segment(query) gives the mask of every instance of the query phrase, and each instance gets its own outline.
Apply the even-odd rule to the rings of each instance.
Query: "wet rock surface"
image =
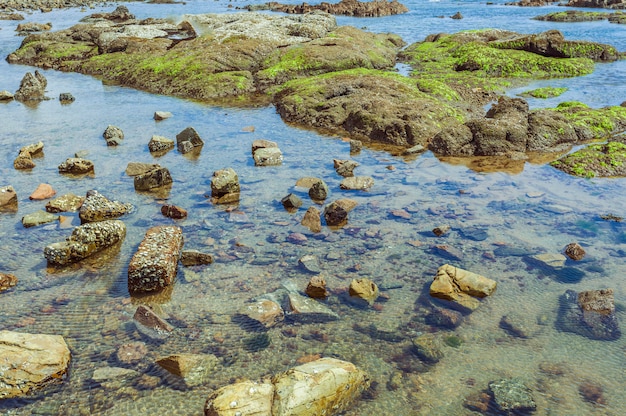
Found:
[[[124,203],[114,200],[110,200],[106,197],[95,190],[91,190],[87,194],[79,210],[79,216],[82,223],[100,221],[108,219],[114,219],[122,216],[132,211],[133,207],[132,204]]]
[[[44,256],[50,264],[60,265],[64,265],[76,262],[84,259],[104,249],[124,240],[126,233],[126,226],[121,220],[104,220],[96,222],[84,224],[75,228],[70,236],[66,241],[50,244],[44,248]]]
[[[621,332],[615,309],[613,289],[601,289],[578,292],[571,290],[566,291],[560,298],[560,304],[559,315],[557,319],[557,328],[561,330],[575,333],[592,339],[605,340],[613,340],[621,338]]]
[[[69,368],[71,353],[65,341],[60,335],[34,334],[1,330],[0,335],[0,368],[4,368],[0,375],[0,399],[25,396],[29,392],[43,388],[47,385],[62,381]]]
[[[128,283],[129,291],[140,293],[159,291],[174,283],[183,244],[182,228],[174,226],[157,226],[149,229],[132,258],[128,267]]]
[[[267,2],[264,7],[253,6],[249,8],[259,9],[266,8],[272,11],[281,12],[291,14],[303,14],[318,10],[335,15],[342,15],[360,17],[378,17],[406,13],[410,10],[396,0],[376,0],[363,2],[356,0],[341,0],[337,3],[324,3],[317,5],[309,5],[307,2],[300,5],[282,4],[277,2]]]
[[[456,305],[466,311],[473,311],[481,304],[477,298],[482,298],[490,295],[496,290],[496,282],[483,276],[446,264],[440,267],[430,287],[430,295],[434,297],[451,301]]]

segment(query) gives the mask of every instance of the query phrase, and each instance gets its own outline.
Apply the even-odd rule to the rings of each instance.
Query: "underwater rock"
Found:
[[[446,264],[439,268],[435,277],[430,287],[430,295],[433,297],[452,301],[464,311],[473,311],[480,305],[480,301],[475,298],[482,298],[490,295],[495,291],[497,283],[494,281],[485,277],[450,265]]]
[[[378,287],[372,280],[365,278],[361,278],[359,279],[353,279],[350,284],[349,289],[349,294],[352,301],[358,304],[367,305],[372,306],[378,297],[379,293]]]
[[[592,339],[605,340],[615,340],[621,338],[621,333],[615,309],[613,289],[595,290],[583,291],[578,293],[572,290],[567,290],[560,298],[560,304],[559,313],[557,319],[557,328],[563,331],[572,332]]]
[[[95,369],[91,378],[95,382],[101,386],[110,390],[118,389],[131,384],[132,380],[141,374],[137,371],[130,369],[118,367],[107,367],[109,366]]]
[[[106,140],[107,146],[117,146],[121,144],[124,137],[123,131],[117,126],[109,125],[105,130],[103,134],[104,139]]]
[[[305,270],[311,273],[317,274],[321,272],[318,256],[308,254],[303,256],[298,260],[298,264]]]
[[[126,226],[121,220],[104,220],[96,222],[84,224],[76,227],[66,241],[54,243],[49,245],[44,248],[44,255],[49,263],[59,265],[64,265],[77,262],[90,256],[123,240],[126,234]]]
[[[93,222],[109,219],[114,219],[122,216],[132,211],[133,207],[131,203],[122,203],[114,200],[110,200],[95,190],[89,190],[84,201],[79,210],[79,216],[82,223]]]
[[[320,302],[310,298],[302,296],[297,293],[291,292],[288,296],[289,312],[286,316],[289,320],[303,323],[322,322],[332,321],[339,319],[339,316],[327,306]]]
[[[463,315],[456,311],[448,309],[440,308],[434,308],[430,313],[425,316],[425,321],[427,324],[436,326],[444,328],[453,329],[459,326],[463,321]]]
[[[412,340],[413,348],[416,355],[422,360],[428,363],[436,363],[444,357],[443,351],[441,350],[441,346],[437,339],[431,334],[424,334],[417,337]]]
[[[328,297],[329,293],[326,284],[327,284],[325,278],[322,276],[317,275],[312,277],[309,281],[305,290],[305,293],[310,297],[316,299],[323,299]]]
[[[500,409],[505,412],[522,412],[536,409],[536,404],[532,396],[532,392],[521,380],[514,378],[489,383],[489,389],[493,394],[495,402]]]
[[[0,330],[0,376],[0,400],[5,399],[24,396],[31,391],[43,388],[49,384],[60,382],[64,379],[67,372],[71,356],[70,351],[63,337],[58,335],[34,334]]]
[[[557,269],[561,268],[565,265],[566,257],[559,253],[545,253],[533,255],[528,257],[527,260],[532,264],[538,265],[540,267],[550,269]]]
[[[535,335],[538,330],[536,319],[526,314],[520,314],[512,312],[505,315],[503,315],[499,323],[500,328],[501,328],[514,337],[525,338],[525,339],[530,338]]]
[[[248,327],[259,326],[266,329],[276,326],[284,320],[284,312],[278,303],[268,299],[261,299],[251,304],[246,304],[239,312],[240,317],[235,318],[240,321],[243,325]],[[248,320],[248,325],[246,325],[246,319]],[[241,319],[241,317],[247,318],[245,319]]]
[[[137,329],[141,334],[154,341],[161,341],[167,338],[175,328],[159,316],[149,307],[141,304],[136,310],[133,316],[133,320]]]
[[[207,253],[203,253],[196,250],[185,250],[181,252],[180,262],[185,266],[195,266],[213,264],[213,256]]]
[[[203,384],[210,380],[219,364],[219,360],[214,354],[192,354],[187,353],[183,354],[176,354],[165,357],[159,358],[156,362],[159,366],[171,373],[183,379],[187,386],[192,387]]]
[[[181,227],[171,226],[155,226],[148,230],[128,266],[128,287],[130,292],[138,292],[142,293],[158,291],[172,284],[176,276],[178,263],[183,245],[183,236]]]

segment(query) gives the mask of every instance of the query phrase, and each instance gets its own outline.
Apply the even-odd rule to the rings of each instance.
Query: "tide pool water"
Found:
[[[538,415],[620,415],[626,413],[626,340],[598,341],[557,329],[559,298],[567,291],[613,288],[622,332],[626,318],[626,230],[622,222],[603,220],[606,215],[626,216],[625,179],[585,179],[570,177],[537,160],[494,166],[493,159],[438,159],[429,152],[417,157],[400,157],[367,147],[354,156],[343,139],[285,125],[272,107],[241,109],[212,106],[104,84],[93,77],[42,70],[48,81],[47,95],[53,99],[30,106],[17,102],[0,103],[0,186],[13,185],[19,197],[17,213],[0,213],[0,271],[18,276],[18,286],[0,295],[0,329],[64,335],[72,351],[71,369],[65,382],[26,398],[0,401],[0,413],[14,415],[131,415],[159,414],[200,415],[208,392],[239,379],[256,379],[287,370],[301,361],[318,355],[347,359],[368,372],[375,385],[346,415],[474,415],[464,403],[494,381],[516,377],[531,389]],[[560,24],[531,20],[533,16],[564,10],[560,7],[518,8],[498,2],[408,1],[408,14],[372,19],[337,17],[338,23],[401,35],[409,44],[434,33],[494,27],[530,34],[557,28],[568,38],[606,42],[626,51],[625,26],[601,22]],[[49,183],[59,195],[97,190],[109,198],[134,204],[135,210],[123,218],[128,233],[121,247],[62,270],[46,266],[43,247],[69,237],[71,230],[56,223],[25,229],[20,218],[45,207],[46,201],[30,201],[28,197],[40,183]],[[127,265],[149,226],[175,224],[183,228],[185,247],[213,254],[217,262],[203,268],[180,268],[174,288],[158,298],[132,299],[127,290]],[[326,305],[341,317],[328,323],[287,323],[259,334],[232,319],[250,300],[288,284],[304,290],[311,276],[297,262],[307,253],[317,257],[331,293]],[[449,263],[496,280],[499,288],[455,329],[444,330],[430,326],[424,317],[430,312],[428,288],[439,266]],[[579,100],[593,107],[619,104],[626,99],[625,62],[597,65],[595,73],[579,78],[535,82],[508,95],[545,85],[570,88],[563,96],[548,100],[528,99],[532,108],[553,106],[562,101]],[[295,182],[304,175],[323,178],[330,187],[330,201],[344,196],[358,201],[346,227],[314,234],[299,224],[307,207],[315,205]],[[154,364],[157,358],[178,353],[214,353],[221,365],[207,382],[192,389]],[[253,2],[189,1],[174,5],[125,4],[138,17],[178,17],[188,13],[231,12]],[[159,163],[169,169],[175,182],[167,195],[138,194],[124,171],[129,162]],[[155,159],[146,146],[153,134],[171,138],[191,125],[206,142],[198,158],[187,158],[175,150]],[[207,200],[213,171],[231,166],[238,173],[242,189],[240,205],[232,212]],[[135,328],[131,317],[140,303],[147,303],[177,328],[164,343],[147,340]],[[376,183],[369,192],[341,190],[332,159],[353,159],[359,163],[355,175],[372,177]],[[114,10],[113,4],[85,10],[73,9],[27,14],[27,21],[51,22],[55,31],[70,26],[89,13]],[[581,262],[568,261],[565,268],[557,271],[528,261],[530,254],[561,253],[570,242],[579,242],[588,253]],[[358,308],[345,299],[352,278],[369,278],[379,285],[382,296],[372,308]],[[285,158],[281,167],[255,167],[250,146],[258,138],[277,142]],[[58,165],[81,150],[95,165],[94,177],[71,178],[58,174]],[[443,358],[436,364],[424,363],[413,351],[412,338],[431,332],[439,342]],[[108,366],[132,368],[142,375],[109,388],[93,381],[94,370]],[[16,171],[12,164],[21,146],[44,141],[44,155],[32,171]],[[16,91],[24,73],[36,68],[7,64],[0,60],[0,90]],[[13,21],[0,21],[0,53],[4,58],[21,44]],[[133,365],[119,361],[117,350],[132,342],[145,342],[146,354]],[[109,124],[120,127],[126,137],[120,146],[108,148],[101,134]],[[188,209],[188,219],[174,222],[159,213],[164,202]],[[286,213],[279,200],[292,191],[305,201],[297,213]],[[503,317],[521,322],[528,336],[518,338],[502,327]],[[77,101],[63,106],[57,96],[69,91]],[[590,385],[602,392],[595,402],[584,396]],[[171,119],[155,122],[154,111],[171,111]],[[294,245],[288,237],[295,232],[305,235],[306,242]],[[452,229],[439,238],[430,230],[445,224]],[[66,213],[73,227],[80,224],[76,214]],[[458,11],[465,17],[459,21],[448,18]]]

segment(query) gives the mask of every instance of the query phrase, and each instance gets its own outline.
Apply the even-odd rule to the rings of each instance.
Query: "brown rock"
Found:
[[[586,253],[584,249],[577,243],[573,242],[575,243],[571,243],[566,246],[564,251],[567,256],[571,259],[576,261],[580,260],[584,257]]]
[[[121,345],[116,352],[116,356],[119,362],[126,364],[136,364],[142,360],[148,353],[148,349],[145,343],[140,341],[136,341]]]
[[[210,254],[204,253],[194,250],[186,250],[181,253],[181,262],[184,266],[188,266],[207,265],[213,263],[213,258]]]
[[[169,372],[184,379],[187,386],[197,386],[202,384],[208,380],[219,363],[218,359],[215,355],[209,354],[176,354],[158,359],[156,363]]]
[[[71,356],[70,351],[63,337],[56,335],[32,334],[1,330],[0,335],[0,388],[0,399],[5,399],[23,396],[33,390],[37,390],[49,384],[61,381],[67,372]]]
[[[290,212],[293,212],[297,210],[303,203],[301,199],[296,195],[292,193],[290,193],[281,199],[281,203],[286,210]]]
[[[308,189],[315,183],[320,181],[321,179],[314,177],[305,177],[298,179],[296,182],[296,186]]]
[[[175,278],[183,244],[183,236],[181,228],[173,226],[157,226],[149,229],[130,262],[128,269],[128,286],[130,292],[147,292],[158,291],[172,284]]]
[[[8,274],[0,272],[0,292],[5,291],[16,285],[18,281],[17,277],[11,274]]]
[[[267,148],[277,148],[278,146],[276,142],[271,141],[263,139],[258,139],[260,140],[254,140],[252,144],[252,153],[254,154],[258,149]]]
[[[133,316],[133,319],[139,331],[155,339],[164,339],[174,330],[173,326],[159,316],[149,307],[144,305],[140,305]]]
[[[52,187],[51,185],[42,183],[37,188],[29,197],[30,200],[44,200],[50,198],[56,194],[56,192]]]
[[[335,170],[340,176],[347,177],[353,177],[354,175],[353,170],[360,165],[356,162],[351,160],[342,160],[334,159],[333,161]]]
[[[58,167],[59,173],[77,174],[81,174],[94,173],[94,165],[92,161],[86,159],[78,158],[68,158],[65,162],[61,163]]]
[[[359,176],[350,176],[342,180],[340,184],[340,188],[346,190],[362,190],[366,191],[370,189],[374,185],[374,181],[371,177]]]
[[[579,387],[579,392],[583,399],[588,402],[597,404],[602,405],[606,405],[607,403],[606,399],[603,394],[604,392],[602,386],[598,384],[588,381],[584,381]]]
[[[240,314],[260,325],[261,325],[265,328],[270,328],[275,326],[284,320],[284,311],[277,303],[266,299],[264,299],[247,305],[241,310]]]
[[[129,162],[126,167],[125,172],[128,176],[132,176],[133,177],[139,175],[144,174],[154,169],[157,169],[161,167],[159,164],[148,163],[136,162]]]
[[[174,219],[181,219],[186,218],[188,214],[186,210],[180,207],[174,205],[166,204],[161,207],[161,213],[165,216]]]
[[[317,233],[321,231],[321,214],[318,208],[311,206],[307,210],[300,224],[310,229],[312,232]]]
[[[432,230],[437,237],[441,236],[449,231],[451,227],[448,225],[444,225],[436,227]]]
[[[352,279],[349,289],[349,295],[353,298],[361,300],[368,304],[369,306],[373,305],[379,294],[379,290],[377,285],[369,279],[365,278],[359,279]]]
[[[18,202],[17,195],[13,187],[9,185],[10,186],[0,187],[0,212],[13,211],[18,211]]]
[[[437,273],[430,287],[430,295],[434,297],[452,301],[462,307],[471,311],[476,309],[479,305],[479,301],[475,297],[484,297],[493,293],[496,288],[496,282],[492,280],[474,273],[446,264],[439,268]]]
[[[322,299],[327,297],[329,293],[326,286],[326,280],[322,276],[316,275],[311,278],[306,288],[305,292],[309,297],[313,298]]]
[[[50,201],[46,205],[46,211],[51,213],[66,212],[71,212],[78,211],[84,202],[85,198],[69,193],[56,198]]]

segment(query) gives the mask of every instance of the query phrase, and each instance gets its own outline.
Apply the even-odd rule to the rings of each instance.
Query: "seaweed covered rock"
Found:
[[[622,177],[626,176],[626,144],[620,142],[610,141],[608,143],[600,144],[593,144],[565,156],[551,163],[552,166],[571,175],[589,178],[594,177]]]
[[[284,84],[274,100],[277,109],[282,118],[289,122],[325,130],[330,130],[372,141],[402,146],[412,146],[418,144],[424,144],[444,126],[459,124],[462,114],[447,104],[421,91],[414,80],[393,73],[364,69],[357,69],[330,73],[291,81]]]
[[[377,17],[393,15],[405,13],[409,11],[407,7],[403,5],[396,0],[375,0],[362,2],[357,0],[341,0],[337,3],[322,2],[321,4],[311,5],[307,3],[303,3],[299,5],[283,4],[276,2],[269,2],[265,4],[269,10],[291,14],[300,14],[307,13],[318,10],[335,15],[342,15],[360,17]]]
[[[561,296],[559,312],[556,325],[559,330],[576,333],[591,339],[604,340],[615,340],[621,338],[621,333],[615,307],[613,289],[603,289],[599,290],[591,290],[579,292],[568,290]]]

